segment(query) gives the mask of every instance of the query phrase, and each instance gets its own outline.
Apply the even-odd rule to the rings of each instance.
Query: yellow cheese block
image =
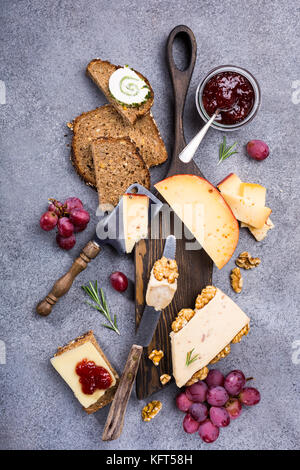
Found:
[[[266,196],[266,188],[258,184],[250,183],[241,183],[239,193],[242,196],[252,201],[253,202],[258,206],[263,207],[265,206]]]
[[[148,234],[148,217],[149,199],[146,195],[136,194],[124,194],[123,197],[123,210],[124,232],[125,244],[126,252],[129,253],[133,250],[135,243],[144,238],[147,238]]]
[[[239,195],[243,195],[240,193],[240,189],[242,182],[238,176],[234,173],[230,173],[227,177],[222,180],[217,186],[220,191],[225,191],[229,193]]]
[[[214,262],[220,270],[230,259],[237,245],[239,236],[239,226],[232,212],[217,189],[206,180],[194,175],[175,175],[164,180],[156,184],[155,187],[194,236]]]
[[[95,347],[91,342],[86,342],[77,347],[52,358],[51,362],[53,366],[69,386],[72,390],[74,394],[84,408],[88,408],[91,405],[97,402],[100,397],[107,391],[105,390],[97,390],[91,395],[84,394],[82,391],[81,385],[79,381],[80,378],[75,371],[76,365],[84,359],[94,361],[96,365],[104,367],[110,374],[112,378],[112,382],[111,387],[115,385],[116,381],[114,375],[110,369],[109,366]]]
[[[234,214],[237,219],[253,227],[258,228],[262,228],[271,213],[271,209],[267,207],[263,207],[255,205],[255,203],[241,196],[235,195],[228,193],[222,191],[222,195],[230,207]]]
[[[212,300],[202,308],[196,311],[193,317],[180,331],[170,333],[172,353],[173,375],[178,387],[182,387],[192,376],[196,372],[209,364],[212,359],[231,342],[234,337],[248,324],[250,320],[246,314],[238,307],[239,306],[218,288],[216,294]],[[196,360],[187,366],[186,361],[187,355],[191,350],[193,357],[197,356]]]
[[[267,233],[269,230],[274,228],[274,225],[270,218],[268,218],[262,228],[256,228],[242,222],[241,225],[241,227],[247,227],[257,241],[261,241],[266,237]]]

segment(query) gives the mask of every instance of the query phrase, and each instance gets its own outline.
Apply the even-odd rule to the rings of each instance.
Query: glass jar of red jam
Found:
[[[201,117],[206,123],[218,108],[219,113],[211,126],[217,129],[228,131],[235,130],[252,120],[258,111],[261,99],[259,86],[255,78],[247,70],[234,66],[228,65],[215,68],[200,82],[196,92],[196,106]]]

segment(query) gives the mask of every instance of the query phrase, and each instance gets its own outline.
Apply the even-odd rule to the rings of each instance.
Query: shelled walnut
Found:
[[[164,354],[162,350],[154,350],[149,354],[148,358],[152,361],[155,366],[158,366],[160,361],[164,356]]]
[[[207,376],[209,371],[208,367],[203,367],[203,368],[194,373],[187,383],[184,385],[189,386],[199,381],[200,380],[204,380]]]
[[[196,299],[195,306],[196,309],[200,309],[204,307],[209,301],[213,299],[216,294],[217,290],[216,287],[212,286],[206,286],[203,290],[202,288],[201,294],[198,295]]]
[[[231,347],[229,343],[225,348],[216,355],[210,362],[210,364],[214,364],[220,360],[220,359],[224,358],[230,353],[231,349]]]
[[[195,311],[192,309],[181,309],[178,314],[175,320],[173,321],[172,326],[172,331],[177,332],[183,328],[190,320],[195,314]]]
[[[249,333],[250,329],[250,325],[248,324],[232,339],[231,343],[235,344],[240,342],[243,336],[245,336]]]
[[[171,376],[167,374],[164,374],[160,376],[160,381],[162,385],[164,385],[168,383],[171,379]]]
[[[143,421],[147,422],[154,418],[159,412],[160,411],[162,407],[162,403],[159,401],[153,401],[151,402],[143,408],[142,413],[142,417]]]
[[[153,272],[154,276],[158,281],[162,281],[163,279],[167,279],[170,284],[174,283],[175,281],[179,276],[176,260],[172,259],[167,259],[166,257],[162,257],[162,258],[156,261],[153,267]]]
[[[241,253],[240,254],[236,260],[235,262],[238,267],[241,268],[248,270],[248,269],[252,269],[258,266],[261,262],[260,258],[256,257],[257,258],[251,257],[251,256],[249,252],[246,251]]]
[[[239,268],[236,268],[232,269],[230,277],[231,277],[231,285],[233,289],[236,293],[240,293],[242,291],[243,283],[243,279]]]

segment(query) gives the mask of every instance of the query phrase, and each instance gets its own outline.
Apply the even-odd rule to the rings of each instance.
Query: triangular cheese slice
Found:
[[[172,353],[173,375],[175,379],[177,386],[181,387],[186,384],[193,374],[209,364],[211,360],[215,358],[250,321],[247,315],[242,311],[238,305],[218,288],[215,296],[203,308],[199,309],[187,324],[179,331],[170,333]],[[187,354],[192,351],[192,357],[197,356],[197,359],[188,366],[186,364]]]
[[[123,216],[124,234],[126,253],[129,253],[133,250],[135,243],[144,238],[147,238],[148,234],[148,219],[149,199],[146,195],[138,194],[130,194],[126,193],[128,194],[123,195]]]

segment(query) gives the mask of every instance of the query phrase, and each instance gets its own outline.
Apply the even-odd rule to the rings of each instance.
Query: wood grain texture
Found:
[[[137,372],[143,348],[138,345],[133,345],[128,356],[123,373],[108,415],[102,436],[102,441],[114,440],[118,438],[122,433],[127,406],[131,393],[133,385]]]
[[[172,368],[171,351],[169,337],[172,322],[181,308],[193,308],[196,297],[203,287],[212,283],[212,262],[203,249],[189,251],[185,250],[186,239],[177,240],[176,258],[179,270],[178,288],[172,303],[163,311],[152,341],[148,348],[144,348],[137,376],[136,387],[137,397],[141,399],[145,398],[163,387],[160,381],[160,376],[165,373],[172,375]],[[186,96],[196,60],[197,47],[194,35],[187,26],[178,26],[170,33],[167,43],[167,59],[174,91],[174,114],[175,136],[173,152],[167,176],[178,174],[193,174],[204,177],[194,161],[187,164],[181,162],[177,157],[186,144],[184,136],[183,123],[183,113]],[[150,233],[148,240],[143,240],[136,246],[135,257],[136,297],[136,325],[138,326],[143,312],[145,295],[151,269],[155,261],[161,257],[164,245],[164,241],[162,237],[163,229],[161,221],[160,226],[161,239],[151,239]],[[190,52],[190,63],[186,70],[182,71],[177,68],[174,61],[172,52],[174,39],[179,35],[188,41]],[[163,349],[164,357],[156,368],[148,358],[148,354],[154,349]]]

